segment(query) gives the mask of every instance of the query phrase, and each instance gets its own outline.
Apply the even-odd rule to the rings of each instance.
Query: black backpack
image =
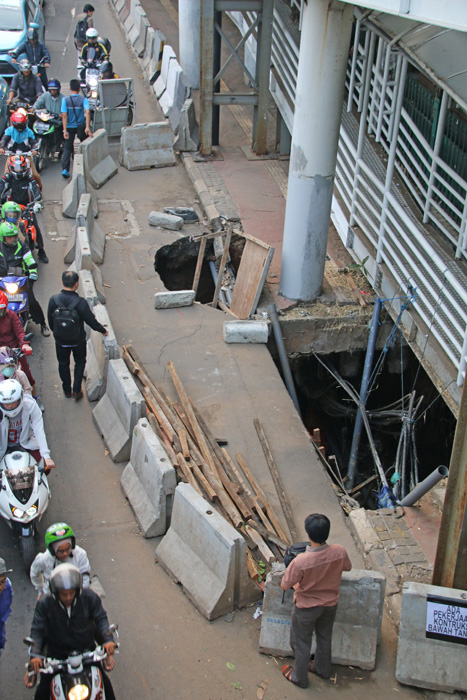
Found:
[[[81,300],[81,296],[73,300],[69,307],[60,305],[60,295],[56,295],[55,300],[57,307],[53,313],[53,334],[55,339],[59,344],[68,345],[76,345],[79,341],[82,325],[82,321],[79,313],[76,308]]]
[[[86,35],[87,29],[89,28],[88,25],[87,18],[82,18],[84,19],[79,20],[76,26],[75,32],[74,36],[78,41],[86,43],[87,40]]]
[[[301,543],[296,543],[289,546],[286,550],[284,556],[284,563],[287,568],[289,565],[297,555],[305,552],[306,548],[309,544],[309,542],[299,542]]]

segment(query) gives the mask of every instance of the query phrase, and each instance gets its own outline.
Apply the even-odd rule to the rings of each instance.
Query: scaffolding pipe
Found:
[[[214,284],[217,285],[218,273],[214,261],[210,260],[209,263],[210,270],[213,278]],[[219,294],[219,297],[223,304],[228,305],[227,302],[226,296],[224,291],[221,287]]]
[[[301,418],[301,413],[298,400],[286,351],[283,339],[280,325],[277,314],[276,306],[273,304],[269,306],[268,310],[272,325],[277,348],[286,386],[290,396],[299,415]]]
[[[449,471],[447,467],[443,465],[441,465],[436,469],[425,479],[421,482],[406,496],[399,502],[399,505],[404,506],[412,506],[424,495],[440,481],[448,476]]]
[[[381,302],[380,298],[376,295],[375,299],[371,326],[366,355],[360,392],[360,405],[365,407],[367,398],[367,393],[372,367],[377,334]],[[361,437],[363,418],[362,412],[359,406],[357,412],[351,448],[347,475],[347,479],[351,487],[354,485],[358,452]]]

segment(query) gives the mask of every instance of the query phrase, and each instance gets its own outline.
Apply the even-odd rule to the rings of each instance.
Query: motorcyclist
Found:
[[[32,392],[32,387],[30,382],[24,371],[19,368],[19,361],[16,354],[12,348],[5,346],[0,346],[0,383],[8,379],[16,379],[21,385],[25,394],[33,395]]]
[[[38,463],[43,457],[47,473],[56,466],[50,456],[50,452],[45,434],[41,410],[33,397],[25,393],[20,383],[15,379],[7,379],[0,383],[0,408],[3,413],[3,419],[0,423],[0,460],[9,449],[23,449],[30,453]]]
[[[76,539],[72,529],[67,523],[61,522],[54,524],[47,528],[45,536],[46,551],[38,554],[31,565],[30,574],[31,581],[39,595],[50,593],[49,583],[51,574],[56,566],[62,563],[70,563],[77,567],[81,573],[83,582],[83,588],[88,588],[90,584],[90,564],[86,551],[76,544]]]
[[[30,172],[26,158],[20,155],[10,156],[7,162],[8,172],[6,172],[0,180],[0,203],[4,203],[8,199],[24,206],[32,202],[37,203],[37,208],[40,212],[42,196],[37,181]],[[38,257],[41,262],[48,263],[48,258],[45,252],[43,238],[36,214],[36,210],[33,213],[33,219],[37,234],[36,243],[38,250]]]
[[[19,242],[19,232],[17,227],[13,224],[5,222],[0,225],[0,277],[5,277],[11,268],[21,268],[22,274],[28,277],[27,290],[30,314],[34,322],[40,325],[42,335],[49,336],[50,332],[45,322],[45,317],[42,309],[34,294],[33,288],[33,284],[37,279],[37,264],[27,244]]]
[[[31,354],[32,350],[30,346],[25,340],[25,331],[16,313],[8,308],[8,299],[5,293],[0,290],[0,341],[2,345],[11,348],[21,348],[24,354],[20,359],[21,365],[35,393],[35,381],[33,377],[25,355]]]
[[[48,82],[47,91],[41,95],[33,106],[34,110],[38,110],[45,109],[56,118],[53,123],[54,124],[55,150],[57,153],[63,145],[63,130],[61,116],[61,106],[64,96],[61,92],[61,83],[57,78],[53,78]]]
[[[93,649],[97,642],[102,644],[108,655],[103,664],[107,671],[112,669],[114,663],[112,657],[115,651],[115,644],[111,633],[106,612],[99,597],[89,588],[83,590],[81,573],[78,568],[68,563],[57,565],[50,576],[50,593],[41,597],[36,605],[31,630],[31,636],[34,641],[34,651],[39,654],[47,645],[47,655],[56,659],[65,659],[74,651],[82,652]],[[47,674],[41,674],[40,682],[35,693],[35,700],[49,700],[51,679]],[[112,686],[100,663],[96,663],[101,669],[106,700],[116,700]],[[42,659],[33,655],[30,660],[30,666],[36,675],[43,665]],[[32,687],[35,679],[26,674],[24,680],[26,687]]]
[[[84,67],[81,72],[81,79],[84,80],[86,68],[91,66],[95,66],[108,59],[108,52],[104,44],[100,41],[98,41],[99,36],[97,30],[93,28],[89,28],[86,32],[87,41],[81,50],[80,59]]]
[[[18,56],[25,54],[30,63],[38,66],[38,74],[45,89],[47,89],[47,75],[46,70],[50,65],[50,54],[46,46],[39,41],[39,36],[37,28],[29,27],[25,39],[15,50],[8,52],[15,63]]]
[[[104,61],[99,67],[100,76],[102,80],[118,79],[120,76],[113,72],[113,64],[109,61]]]
[[[7,101],[8,106],[14,98],[20,101],[27,102],[30,106],[34,103],[43,91],[43,87],[40,77],[31,73],[32,65],[28,59],[21,59],[19,62],[20,73],[17,73],[13,78],[11,83]]]
[[[19,228],[19,240],[26,243],[32,249],[24,223],[22,220],[22,209],[16,202],[8,201],[2,205],[0,212],[2,222],[12,223]]]
[[[28,118],[26,112],[22,107],[11,114],[10,125],[5,131],[0,141],[0,154],[4,153],[5,149],[16,153],[20,152],[24,153],[31,152],[33,156],[37,155],[39,144],[39,140],[34,133],[28,126]],[[41,179],[38,173],[32,156],[26,156],[33,175],[38,183],[39,187],[42,187]],[[6,162],[4,172],[7,172],[7,164]]]

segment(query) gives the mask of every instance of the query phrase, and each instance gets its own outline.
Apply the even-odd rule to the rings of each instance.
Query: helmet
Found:
[[[13,244],[7,243],[5,239],[13,237],[18,237],[19,233],[18,228],[12,223],[7,222],[3,222],[0,226],[0,241],[6,245],[17,245],[15,240]]]
[[[52,595],[57,599],[60,591],[75,589],[78,597],[82,589],[82,574],[76,566],[68,563],[63,563],[54,568],[51,574],[49,584]]]
[[[21,216],[22,211],[20,205],[12,201],[7,201],[2,205],[1,210],[1,216],[6,222],[11,223],[17,225]]]
[[[96,41],[98,37],[98,32],[97,30],[93,28],[89,28],[86,32],[86,39],[89,41],[94,40],[92,41]]]
[[[21,72],[26,71],[30,71],[32,67],[31,62],[27,59],[21,59],[18,64]]]
[[[57,78],[53,78],[49,80],[47,88],[49,92],[51,89],[55,89],[60,92],[61,87],[61,83],[60,82]]]
[[[6,346],[2,346],[0,349],[0,372],[3,376],[5,380],[13,376],[18,366],[18,358],[15,352],[10,348]]]
[[[11,116],[11,125],[15,127],[19,131],[23,131],[26,129],[28,121],[26,114],[22,111],[16,110]]]
[[[38,40],[39,37],[37,29],[30,27],[27,31],[27,39],[32,40]]]
[[[16,417],[21,412],[23,403],[23,389],[21,383],[15,379],[7,379],[0,384],[0,406],[4,414],[8,417]],[[17,402],[19,404],[13,408],[8,409],[8,406]]]
[[[27,175],[29,168],[28,162],[24,155],[17,154],[8,158],[8,170],[11,175],[16,178],[19,179]]]
[[[46,547],[53,556],[54,554],[53,544],[66,539],[71,539],[73,549],[75,548],[76,542],[75,536],[73,531],[69,525],[63,522],[56,523],[48,527],[45,534],[45,541]]]
[[[101,37],[99,34],[97,41],[100,43],[104,46],[108,54],[110,54],[111,48],[111,43],[109,39],[105,37]]]
[[[99,71],[102,77],[107,73],[110,73],[110,75],[113,75],[113,66],[111,62],[109,61],[105,61],[99,65]]]
[[[8,306],[8,298],[4,292],[2,291],[0,291],[0,310],[2,309],[6,309]]]

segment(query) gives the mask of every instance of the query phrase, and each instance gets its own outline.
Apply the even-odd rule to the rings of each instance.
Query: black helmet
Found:
[[[111,62],[109,61],[105,61],[99,65],[99,71],[102,77],[105,73],[109,73],[113,76],[113,66]]]
[[[27,31],[27,39],[32,40],[38,40],[39,37],[37,29],[30,27]]]
[[[68,563],[63,563],[54,568],[50,577],[50,591],[57,600],[59,591],[68,590],[75,590],[77,598],[79,596],[82,590],[82,574],[76,566]]]

